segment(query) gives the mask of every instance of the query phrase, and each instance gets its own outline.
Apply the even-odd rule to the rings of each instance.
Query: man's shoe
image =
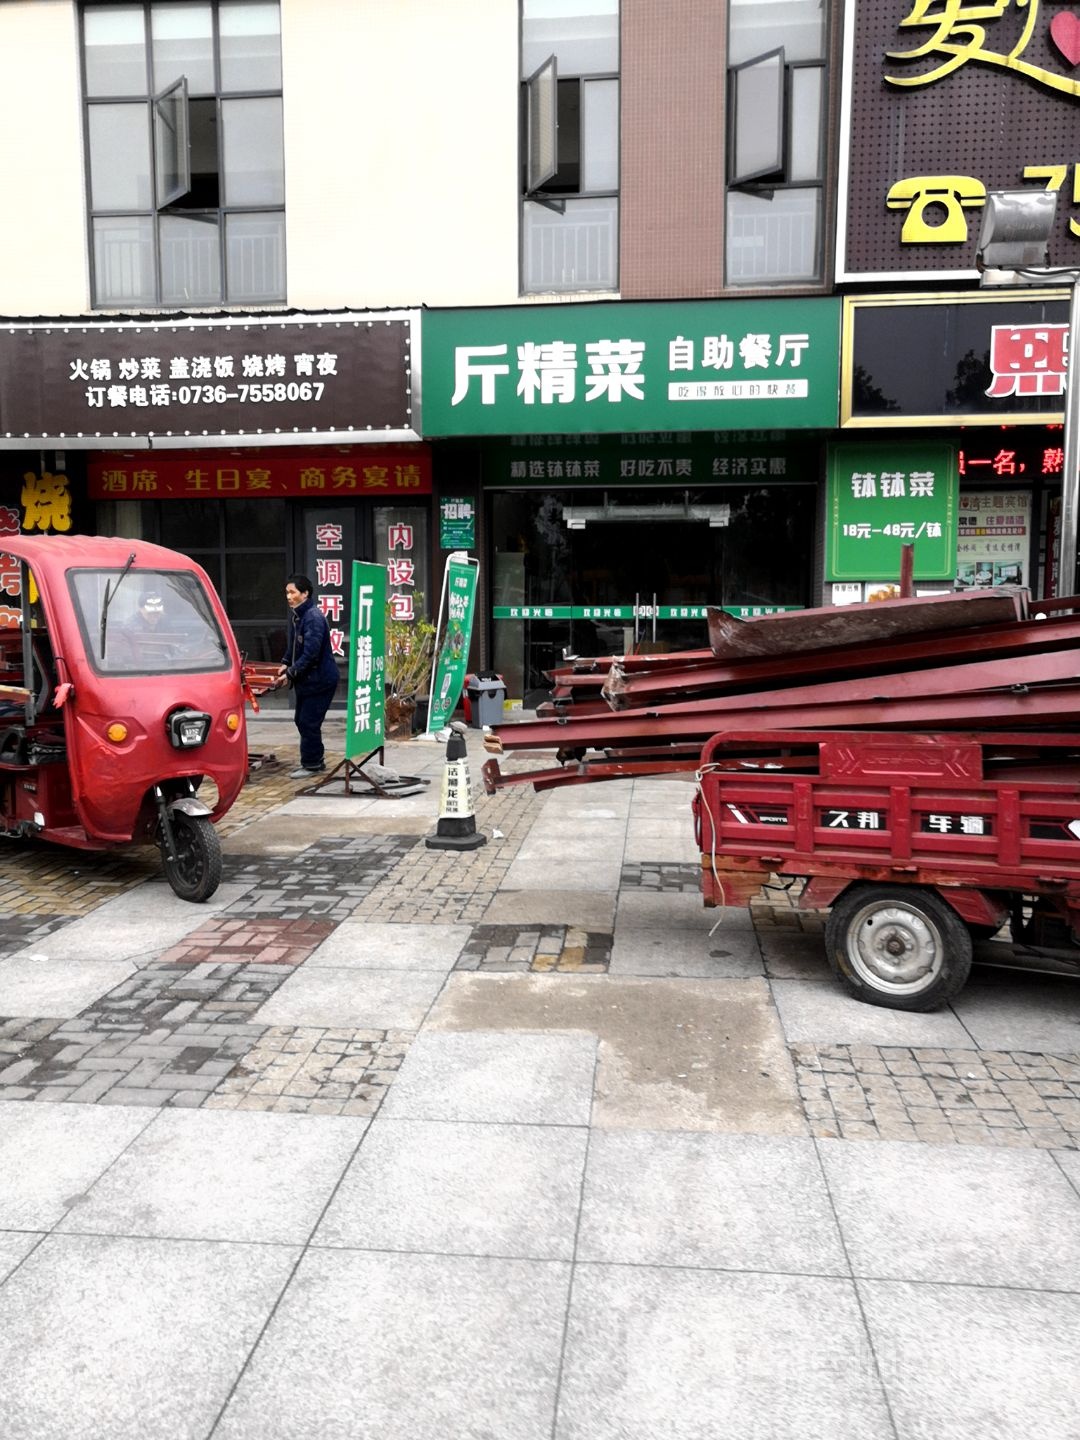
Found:
[[[303,767],[299,767],[290,772],[288,778],[299,780],[299,779],[312,778],[325,770],[325,766],[321,766],[316,769],[311,769]]]

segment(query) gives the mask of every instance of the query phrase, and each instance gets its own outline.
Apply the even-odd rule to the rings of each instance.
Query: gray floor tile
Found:
[[[868,1043],[874,1045],[972,1048],[971,1037],[950,1010],[921,1014],[889,1009],[864,1003],[848,995],[831,977],[821,982],[776,979],[771,986],[788,1043],[805,1041],[838,1044]]]
[[[954,1002],[954,1008],[980,1048],[1073,1054],[1080,1053],[1080,984],[1072,977],[1046,977],[974,970],[970,981]]]
[[[38,1105],[20,1101],[0,1102],[0,1228],[50,1230],[153,1118],[153,1112],[142,1108],[60,1104]]]
[[[50,1235],[0,1291],[0,1410],[4,1440],[201,1440],[208,1433],[296,1260],[293,1248]]]
[[[835,984],[826,957],[823,935],[806,934],[800,931],[793,932],[762,929],[757,932],[767,974],[773,979],[816,980]]]
[[[304,967],[293,973],[270,999],[251,1017],[255,1024],[317,1026],[331,1028],[418,1029],[446,978],[439,972],[398,972]]]
[[[373,1124],[314,1237],[313,1244],[539,1259],[572,1259],[580,1195],[587,1131],[563,1127],[378,1120]]]
[[[700,893],[689,891],[664,891],[623,888],[619,893],[616,920],[617,931],[638,926],[649,929],[658,928],[685,930],[707,936],[720,919],[714,938],[721,936],[727,929],[750,931],[752,926],[748,910],[744,907],[705,908]]]
[[[349,969],[440,971],[445,975],[452,968],[471,933],[471,926],[412,923],[380,923],[356,920],[343,922],[324,943],[317,947],[305,963],[308,968],[327,967]]]
[[[561,866],[554,864],[550,858],[529,859],[517,858],[510,864],[501,887],[513,890],[549,890],[554,886],[567,891],[616,891],[619,886],[622,858],[621,844],[612,856],[592,856],[587,862]]]
[[[439,1440],[468,1436],[507,1440],[550,1440],[569,1268],[560,1263],[340,1251],[308,1251],[215,1433],[215,1440],[248,1440],[257,1435],[282,1440],[374,1439]]]
[[[632,827],[628,830],[623,856],[625,863],[638,863],[650,861],[669,863],[696,863],[699,858],[699,851],[693,833],[692,820],[688,814],[684,827],[677,829],[666,829],[659,833],[651,831],[646,827]]]
[[[1080,1386],[1077,1382],[1077,1356],[1080,1351],[1080,1296],[877,1281],[858,1283],[869,1329],[901,1440],[1034,1440],[1074,1440],[1080,1432]]]
[[[1057,1288],[1080,1272],[1080,1200],[1047,1152],[1018,1149],[882,1142],[867,1146],[823,1139],[818,1145],[854,1273],[858,1276],[1036,1288]]]
[[[534,1034],[483,1032],[422,1033],[411,1047],[381,1110],[385,1118],[431,1119],[509,1123],[584,1125],[589,1123],[597,1041],[592,1035],[566,1033]]]
[[[0,1285],[6,1279],[42,1238],[41,1234],[30,1231],[0,1231]]]
[[[615,932],[610,965],[610,974],[684,978],[727,979],[760,976],[764,973],[757,941],[752,931],[735,929],[709,938],[707,931],[654,929],[620,926]]]
[[[813,1142],[775,1137],[633,1131],[597,1132],[590,1143],[578,1252],[580,1260],[841,1275],[849,1272]]]
[[[580,1265],[575,1272],[556,1440],[706,1440],[727,1436],[750,1440],[894,1440],[851,1281],[836,1279]]]
[[[333,1116],[268,1114],[253,1111],[162,1111],[78,1205],[71,1209],[59,1228],[67,1232],[201,1239],[305,1243],[367,1126],[367,1120]]]
[[[10,1016],[32,1016],[36,1018],[72,1018],[103,995],[134,973],[134,965],[122,960],[84,960],[63,957],[69,954],[58,945],[55,936],[46,937],[52,956],[42,953],[40,958],[30,958],[29,953],[0,959],[0,1014]]]

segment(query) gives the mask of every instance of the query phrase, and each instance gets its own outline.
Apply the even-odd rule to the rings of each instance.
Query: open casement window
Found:
[[[174,203],[189,193],[191,186],[191,159],[190,128],[187,78],[182,77],[153,98],[153,125],[156,179],[155,183],[157,208],[161,209]]]
[[[729,167],[728,185],[732,187],[743,186],[760,189],[785,180],[786,138],[786,70],[784,49],[780,48],[730,68],[728,101]]]
[[[558,169],[558,78],[557,57],[552,53],[526,81],[527,144],[526,149],[526,196],[561,213],[565,211],[565,202],[542,193],[547,183],[555,177]]]

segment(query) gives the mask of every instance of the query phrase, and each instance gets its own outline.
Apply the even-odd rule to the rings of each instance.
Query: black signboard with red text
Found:
[[[1067,296],[1020,290],[983,291],[967,296],[910,295],[849,298],[845,301],[841,399],[842,426],[936,425],[1045,424],[1063,420],[1069,302]]]
[[[0,326],[0,449],[53,444],[64,449],[117,448],[118,442],[182,448],[218,446],[240,439],[247,444],[270,445],[333,440],[343,443],[419,438],[413,424],[411,373],[412,318],[408,312],[359,312],[319,315],[100,321],[8,322]]]

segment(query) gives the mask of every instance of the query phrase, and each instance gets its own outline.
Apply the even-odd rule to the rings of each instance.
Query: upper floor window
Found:
[[[618,281],[619,89],[619,0],[522,0],[522,194],[522,290],[526,293],[616,289]]]
[[[274,303],[285,299],[284,183],[279,5],[275,0],[148,0],[144,3],[86,3],[81,9],[93,305],[100,308]]]
[[[730,0],[727,139],[726,278],[728,286],[755,286],[820,280],[822,276],[826,26],[823,0],[779,0],[763,5],[760,0]]]

